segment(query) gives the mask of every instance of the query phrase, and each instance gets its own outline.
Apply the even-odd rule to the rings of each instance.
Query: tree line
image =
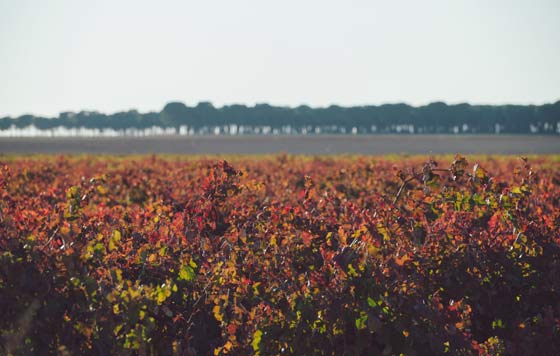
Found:
[[[441,102],[436,102],[423,106],[416,107],[405,104],[387,104],[376,106],[361,106],[345,107],[334,105],[328,107],[314,108],[304,105],[293,107],[285,107],[260,104],[249,106],[235,104],[216,108],[211,102],[201,102],[192,107],[180,102],[170,102],[159,112],[141,113],[135,110],[106,114],[94,111],[64,112],[53,118],[29,115],[0,118],[0,130],[5,130],[11,127],[22,128],[33,126],[39,129],[47,130],[59,127],[121,130],[130,129],[143,129],[152,127],[175,128],[188,128],[194,133],[206,132],[208,128],[216,128],[232,126],[254,128],[269,128],[265,131],[244,131],[254,133],[265,132],[286,133],[286,127],[297,133],[337,133],[515,133],[521,134],[530,133],[560,134],[560,100],[554,103],[541,105],[471,105],[466,103],[451,105]]]

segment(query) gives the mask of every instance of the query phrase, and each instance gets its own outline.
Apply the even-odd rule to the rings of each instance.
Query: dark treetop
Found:
[[[415,107],[405,104],[386,104],[378,106],[360,106],[348,107],[332,106],[321,108],[313,108],[308,106],[282,107],[260,104],[250,107],[243,105],[229,105],[218,108],[207,102],[202,102],[194,106],[188,106],[180,102],[167,103],[161,112],[140,113],[135,110],[110,114],[89,111],[60,113],[59,117],[51,118],[26,115],[15,118],[8,117],[0,118],[0,130],[5,130],[11,127],[24,128],[32,125],[39,129],[52,129],[56,127],[123,130],[128,129],[143,129],[153,127],[174,128],[192,134],[218,133],[235,134],[282,133],[286,134],[311,133],[449,133],[519,133],[560,134],[560,100],[552,104],[538,105],[476,105],[464,104],[448,105],[442,102],[435,102],[425,106]]]

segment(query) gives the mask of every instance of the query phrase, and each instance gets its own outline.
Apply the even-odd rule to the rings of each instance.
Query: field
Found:
[[[559,355],[560,349],[560,161],[558,156],[513,157],[509,156],[399,156],[391,157],[363,156],[296,156],[286,154],[257,157],[238,156],[224,157],[142,156],[2,156],[0,164],[0,354],[187,355],[251,354],[422,355]]]
[[[9,154],[50,153],[88,153],[133,154],[167,153],[176,154],[264,154],[279,153],[302,154],[397,154],[401,153],[412,154],[444,154],[460,152],[467,154],[560,154],[560,138],[556,135],[358,135],[319,135],[312,136],[176,136],[93,138],[0,138],[0,153]]]

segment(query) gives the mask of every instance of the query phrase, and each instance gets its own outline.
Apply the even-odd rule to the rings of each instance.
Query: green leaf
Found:
[[[194,269],[189,265],[182,265],[180,270],[179,273],[178,279],[180,280],[193,281],[196,277],[196,275]]]
[[[503,329],[506,327],[501,319],[497,319],[492,322],[492,329],[496,329],[498,328]]]
[[[361,312],[359,318],[355,320],[355,325],[358,330],[362,330],[362,329],[366,328],[367,322],[368,317],[366,313],[362,312]]]

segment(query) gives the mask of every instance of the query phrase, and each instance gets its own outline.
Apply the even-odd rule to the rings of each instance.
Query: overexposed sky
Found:
[[[28,113],[53,116],[62,111],[96,110],[108,113],[135,108],[141,111],[158,111],[169,101],[182,101],[189,105],[208,100],[218,106],[235,103],[251,105],[262,102],[294,106],[305,104],[313,106],[377,104],[399,102],[421,105],[434,101],[458,102],[538,104],[560,100],[560,0],[443,0],[439,1],[305,0],[222,0],[189,1],[151,0],[0,0],[0,116]]]

